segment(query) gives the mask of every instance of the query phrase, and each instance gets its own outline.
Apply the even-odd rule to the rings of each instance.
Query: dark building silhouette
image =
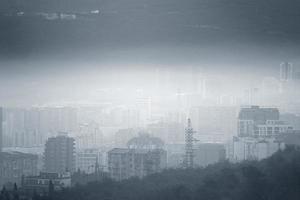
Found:
[[[133,177],[137,177],[142,178],[148,175],[155,173],[160,172],[166,167],[166,163],[167,157],[166,152],[163,148],[164,144],[159,138],[153,137],[146,134],[142,134],[138,137],[132,138],[127,144],[128,148],[114,148],[108,152],[108,164],[109,174],[112,179],[119,181]]]
[[[11,183],[15,183],[20,184],[22,176],[29,176],[36,175],[37,173],[38,157],[37,155],[29,154],[18,152],[0,152],[0,186],[3,184]]]
[[[45,171],[48,172],[54,172],[58,173],[71,172],[71,173],[75,171],[75,141],[73,138],[69,137],[66,135],[60,135],[56,137],[49,138],[46,143],[44,155],[45,157]]]
[[[279,119],[280,114],[278,109],[276,108],[261,108],[258,106],[252,106],[248,108],[242,108],[239,113],[238,120],[238,136],[243,137],[257,137],[262,135],[260,130],[266,130],[266,136],[271,136],[272,134],[271,133],[279,131],[284,131],[281,129],[288,129],[287,125],[283,124],[282,123]]]
[[[49,192],[50,187],[49,186],[50,181],[52,181],[53,186],[53,190],[57,191],[62,189],[71,187],[71,177],[70,173],[59,174],[59,173],[40,172],[40,174],[39,175],[31,176],[27,176],[23,177],[22,182],[22,188],[24,191],[33,193],[36,192],[37,194],[41,194],[41,195]]]

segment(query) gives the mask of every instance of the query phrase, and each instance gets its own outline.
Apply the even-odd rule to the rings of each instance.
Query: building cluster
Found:
[[[38,173],[37,165],[38,159],[37,155],[29,154],[18,152],[0,152],[0,185],[2,185],[10,182],[11,183],[20,183],[23,176],[35,175],[39,174]]]
[[[67,133],[61,133],[61,135],[54,137],[48,139],[45,146],[44,159],[44,163],[45,171],[48,172],[62,173],[67,172],[75,172],[75,161],[76,163],[75,156],[75,140],[72,138],[67,136]]]
[[[135,101],[134,105],[126,106],[121,105],[103,106],[83,106],[75,109],[70,107],[8,108],[0,108],[0,184],[15,183],[30,191],[46,191],[51,182],[56,190],[71,186],[71,179],[72,175],[92,176],[100,171],[106,173],[113,179],[118,181],[134,177],[142,178],[151,174],[160,172],[166,168],[203,167],[227,159],[236,162],[246,160],[258,160],[266,158],[287,145],[300,145],[300,118],[297,110],[293,114],[287,113],[288,108],[280,106],[283,97],[291,100],[289,91],[297,91],[293,87],[300,78],[299,74],[295,72],[292,63],[283,63],[280,67],[280,78],[269,77],[263,80],[262,88],[253,88],[249,90],[245,98],[239,101],[224,96],[219,98],[219,90],[222,85],[213,80],[201,80],[197,88],[191,89],[190,94],[185,94],[179,90],[176,94],[176,105],[172,102],[162,103],[163,111],[159,110],[155,99],[150,98],[141,91],[134,97]],[[253,104],[256,102],[274,102],[277,106],[271,107],[257,106],[239,107],[231,102],[244,102],[248,105],[264,105],[264,103]],[[211,99],[217,96],[216,102],[211,103]],[[204,105],[199,105],[199,97]],[[282,96],[277,103],[279,93]],[[193,81],[197,82],[198,78],[194,77]],[[187,89],[192,85],[186,84]],[[286,112],[281,114],[278,110]]]
[[[39,175],[31,176],[33,175],[28,176],[24,176],[21,183],[22,189],[28,192],[42,194],[46,192],[48,192],[50,184],[54,185],[53,186],[53,190],[61,190],[65,188],[71,187],[71,174],[69,173],[61,173],[63,174],[58,173],[44,172],[40,172],[40,174]]]
[[[56,136],[58,132],[62,131],[67,132],[74,132],[77,127],[77,113],[75,108],[67,107],[36,107],[32,108],[3,108],[2,110],[3,116],[2,120],[3,142],[3,147],[10,147],[14,148],[18,147],[22,148],[35,147],[43,146],[48,138],[51,137]]]
[[[254,159],[262,159],[268,157],[281,148],[283,148],[282,144],[278,141],[278,137],[284,134],[286,134],[292,131],[293,127],[285,122],[280,120],[280,114],[278,108],[264,108],[257,106],[250,106],[252,107],[242,108],[241,109],[238,116],[238,135],[233,140],[233,152],[232,159],[236,161]]]
[[[68,136],[68,132],[59,132],[54,136],[47,139],[44,145],[43,158],[43,167],[39,169],[39,157],[33,154],[10,151],[0,152],[0,184],[15,183],[20,184],[24,190],[29,191],[47,192],[51,183],[56,191],[71,186],[71,175],[79,171],[85,174],[94,174],[100,171],[106,171],[111,179],[119,181],[133,177],[142,178],[149,175],[160,172],[166,168],[199,167],[203,167],[226,159],[226,157],[235,162],[245,160],[257,160],[265,158],[282,148],[287,144],[300,145],[300,135],[299,131],[295,131],[292,126],[281,119],[278,108],[268,108],[256,106],[242,107],[236,119],[237,123],[236,129],[237,135],[233,137],[233,142],[229,145],[211,140],[204,140],[203,134],[198,134],[199,127],[205,127],[203,123],[198,121],[205,120],[196,113],[195,123],[198,129],[194,130],[190,119],[189,119],[185,130],[176,123],[171,124],[165,123],[153,124],[147,127],[144,132],[139,129],[121,129],[115,133],[116,141],[115,148],[109,148],[105,151],[82,145],[78,148],[76,141],[73,137]],[[158,137],[161,130],[168,138],[172,132],[176,135],[182,134],[186,141],[179,139],[175,139],[167,143],[164,142],[165,137]],[[217,118],[212,117],[215,121],[225,118],[222,113],[231,113],[232,116],[234,111],[227,108],[221,108]],[[224,130],[218,129],[222,132],[230,131],[233,127],[227,126]],[[211,127],[206,127],[208,132],[212,131]],[[234,119],[226,119],[231,122]],[[96,130],[92,128],[89,130]]]
[[[167,153],[163,148],[163,142],[158,138],[143,134],[130,140],[127,148],[114,148],[108,152],[108,166],[109,174],[111,178],[118,181],[132,177],[137,177],[141,178],[151,174],[159,172],[163,170],[167,165],[166,161]]]

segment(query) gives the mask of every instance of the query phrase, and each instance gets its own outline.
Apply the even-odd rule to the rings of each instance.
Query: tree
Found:
[[[18,188],[16,183],[14,183],[13,196],[13,200],[19,200]]]
[[[49,182],[49,192],[48,190],[49,194],[49,199],[52,200],[53,199],[54,189],[54,185],[51,179]]]

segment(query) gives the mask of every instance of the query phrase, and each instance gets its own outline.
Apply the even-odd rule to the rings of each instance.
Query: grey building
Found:
[[[137,177],[142,178],[148,175],[162,171],[166,166],[166,151],[159,149],[152,150],[140,149],[115,148],[108,152],[108,163],[109,173],[111,178],[118,181],[132,177]]]
[[[22,152],[0,152],[0,186],[4,184],[11,183],[16,183],[19,185],[21,182],[22,176],[29,176],[36,175],[38,170],[37,169],[38,157],[37,155],[21,153]]]
[[[252,106],[248,108],[241,108],[238,118],[238,136],[241,137],[273,137],[279,134],[280,133],[285,132],[288,130],[293,130],[292,126],[289,125],[284,122],[279,120],[279,118],[280,114],[278,109],[276,108],[261,108],[258,106]]]
[[[218,163],[216,162],[224,161],[226,158],[226,152],[225,148],[223,144],[213,143],[202,143],[195,145],[194,156],[194,162],[195,166],[198,166],[205,167],[211,164]]]
[[[109,174],[112,179],[120,181],[132,177],[137,177],[141,178],[151,174],[159,172],[166,168],[167,162],[167,154],[165,150],[163,150],[163,142],[158,138],[150,136],[146,134],[142,134],[138,137],[132,138],[127,144],[129,148],[115,148],[108,152],[108,166]]]
[[[72,138],[65,135],[58,135],[60,136],[49,138],[47,141],[45,147],[44,157],[45,161],[44,166],[46,172],[53,172],[58,173],[71,172],[71,173],[75,171],[75,140]]]
[[[38,194],[42,195],[49,192],[49,188],[50,180],[52,183],[55,191],[58,191],[64,189],[62,188],[67,188],[71,187],[71,174],[69,173],[60,174],[58,173],[52,173],[40,172],[40,174],[39,175],[31,176],[24,176],[22,180],[22,189],[28,193],[32,193],[36,192]]]

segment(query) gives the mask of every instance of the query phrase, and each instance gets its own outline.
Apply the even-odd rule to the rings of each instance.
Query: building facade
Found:
[[[76,154],[76,170],[80,170],[80,171],[85,173],[88,174],[94,173],[101,168],[102,171],[103,162],[102,164],[103,158],[103,152],[101,152],[97,149],[85,149],[78,151]]]
[[[279,136],[293,130],[292,126],[283,121],[279,120],[280,114],[278,108],[261,108],[258,106],[252,106],[248,108],[241,108],[238,118],[238,136],[233,137],[232,149],[233,153],[230,153],[232,161],[253,160],[260,160],[268,157],[280,149],[285,147],[282,143],[278,142],[278,136]]]
[[[67,107],[32,107],[28,108],[3,108],[3,147],[34,147],[43,146],[48,138],[56,136],[58,132],[62,131],[67,132],[75,132],[77,127],[77,111],[75,108]]]
[[[38,161],[38,157],[37,155],[21,153],[19,152],[0,152],[0,186],[4,184],[11,183],[15,183],[20,184],[21,182],[22,176],[24,176],[37,175],[38,171],[37,169]]]
[[[108,152],[108,164],[109,174],[111,178],[118,181],[130,178],[131,177],[137,177],[142,178],[148,175],[162,171],[166,166],[166,151],[159,149],[153,150],[137,149],[116,148]]]
[[[273,137],[288,130],[292,130],[294,128],[284,122],[279,120],[279,110],[276,108],[261,108],[258,106],[252,106],[248,108],[242,108],[239,113],[238,120],[238,136],[241,137]]]
[[[44,159],[45,159],[44,166],[45,172],[63,173],[68,172],[74,172],[76,168],[75,167],[75,140],[72,138],[65,135],[59,135],[61,136],[53,137],[48,139],[45,146]]]
[[[65,188],[71,187],[71,174],[69,173],[65,173],[61,174],[57,173],[50,173],[42,172],[37,176],[24,176],[22,180],[22,187],[25,191],[33,193],[33,192],[37,192],[39,194],[49,193],[49,188],[50,182],[52,182],[54,191],[63,190],[61,189]]]
[[[162,171],[167,165],[167,152],[163,149],[164,145],[162,140],[156,137],[152,137],[146,133],[140,133],[140,135],[129,140],[127,144],[127,148],[115,148],[108,152],[108,166],[109,174],[111,178],[118,181],[130,178],[131,177],[137,177],[142,178],[148,175]]]

